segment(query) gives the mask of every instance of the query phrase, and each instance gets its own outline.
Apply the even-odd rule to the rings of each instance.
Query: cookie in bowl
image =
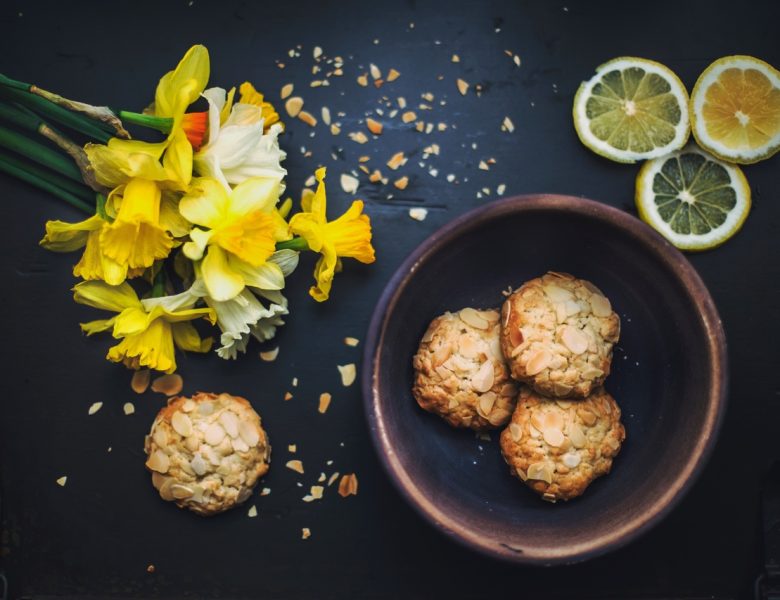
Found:
[[[603,388],[599,388],[585,399],[569,400],[551,399],[540,395],[523,385],[516,409],[508,426],[500,435],[500,445],[502,454],[512,474],[548,501],[569,500],[581,495],[596,478],[608,474],[625,438],[625,429],[621,422],[621,412],[615,401]]]
[[[482,430],[500,427],[508,421],[514,408],[517,389],[511,379],[500,348],[500,316],[497,310],[477,310],[473,308],[465,308],[455,313],[447,312],[433,319],[423,337],[413,360],[415,376],[412,392],[420,407],[441,417],[453,427]]]
[[[503,351],[514,378],[531,386],[541,394],[559,398],[574,397],[584,398],[603,383],[610,370],[613,346],[618,340],[620,332],[620,321],[607,298],[592,283],[564,273],[548,272],[544,276],[528,281],[506,299],[502,308],[501,342]]]
[[[152,483],[164,500],[175,502],[180,508],[187,508],[202,516],[210,516],[229,509],[245,501],[259,480],[269,470],[271,449],[260,418],[246,399],[226,394],[197,393],[192,398],[175,397],[159,412],[145,441],[146,467],[152,474]]]

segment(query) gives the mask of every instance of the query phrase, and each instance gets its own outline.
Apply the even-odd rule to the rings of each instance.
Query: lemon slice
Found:
[[[679,149],[685,145],[689,135],[688,94],[683,84],[673,72],[662,64],[642,58],[623,57],[612,60],[598,67],[593,78],[582,83],[575,96],[573,110],[574,125],[581,142],[595,152],[614,161],[628,163],[655,158]]]
[[[740,229],[746,218],[751,206],[751,194],[747,181],[739,167],[722,162],[692,146],[679,152],[649,161],[642,166],[636,180],[636,203],[640,217],[680,249],[698,251],[714,248],[725,242]]]
[[[694,137],[700,146],[722,159],[743,164],[754,163],[769,157],[780,150],[780,72],[765,62],[750,56],[729,56],[716,60],[700,75],[693,89],[690,106]]]

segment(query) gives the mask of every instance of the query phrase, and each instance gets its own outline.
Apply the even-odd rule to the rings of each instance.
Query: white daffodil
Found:
[[[222,332],[220,340],[221,345],[216,351],[222,359],[236,359],[238,352],[245,352],[250,335],[262,342],[275,336],[276,327],[285,324],[281,317],[288,314],[287,301],[280,291],[246,286],[237,296],[225,301],[218,301],[209,296],[207,288],[202,278],[198,278],[188,292],[199,298],[203,298],[208,306],[216,313],[217,324]],[[298,262],[298,253],[291,250],[280,250],[273,254],[269,260],[279,266],[285,278],[294,271]]]
[[[226,116],[226,110],[230,102],[224,89],[220,88],[210,88],[202,94],[209,104],[209,123],[207,136],[204,144],[194,157],[194,167],[201,176],[212,177],[220,181],[225,187],[238,184],[251,177],[274,177],[279,180],[283,190],[283,179],[287,173],[280,162],[286,157],[286,153],[279,147],[278,135],[284,130],[280,123],[274,123],[264,132],[264,120],[262,107],[252,104],[240,102],[233,104]]]

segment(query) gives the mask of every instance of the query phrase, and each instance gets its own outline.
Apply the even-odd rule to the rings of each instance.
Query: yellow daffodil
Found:
[[[289,228],[291,232],[304,238],[310,249],[322,254],[315,267],[316,285],[311,287],[310,294],[318,303],[328,299],[335,272],[340,269],[340,257],[350,257],[367,264],[375,262],[375,253],[371,242],[372,234],[369,216],[362,214],[363,204],[362,200],[356,200],[345,213],[334,221],[328,222],[326,216],[326,193],[324,181],[326,170],[323,166],[314,173],[319,185],[316,192],[302,200],[303,212],[294,215],[290,221]]]
[[[199,261],[203,279],[210,297],[218,301],[226,301],[235,297],[247,286],[277,290],[283,287],[284,279],[281,268],[267,259],[275,252],[276,241],[289,239],[286,224],[276,207],[279,197],[279,181],[275,178],[249,178],[229,192],[217,179],[201,178],[194,181],[190,192],[180,200],[179,211],[189,222],[209,229],[192,228],[189,241],[183,247],[184,254],[192,260]]]
[[[155,260],[166,258],[173,244],[173,240],[160,222],[160,210],[161,192],[156,182],[143,179],[133,178],[124,186],[116,189],[113,195],[122,195],[115,221],[102,230],[100,240],[103,252],[107,257],[130,268],[143,268],[151,266]]]
[[[200,44],[190,48],[174,70],[168,72],[159,81],[151,114],[157,117],[172,118],[171,130],[166,140],[158,143],[112,138],[107,145],[87,144],[85,150],[98,182],[109,188],[114,188],[132,178],[141,178],[159,182],[166,187],[182,190],[186,189],[192,177],[193,149],[185,129],[185,109],[198,98],[205,88],[209,77],[209,57],[207,49]]]
[[[202,94],[209,104],[209,121],[208,132],[204,144],[194,157],[195,170],[202,176],[216,178],[226,187],[238,184],[251,177],[276,177],[281,183],[287,172],[280,164],[287,154],[279,147],[278,136],[283,130],[276,114],[268,116],[265,109],[253,103],[244,103],[244,92],[239,103],[233,104],[231,94],[220,88],[210,88]],[[277,122],[269,127],[266,118],[274,118]]]
[[[278,123],[283,126],[280,120],[280,117],[271,103],[265,101],[262,93],[258,92],[250,82],[244,82],[239,89],[240,97],[239,102],[243,104],[248,104],[256,106],[261,109],[264,128],[267,132],[274,124]]]
[[[176,371],[175,346],[183,350],[206,353],[211,347],[211,338],[202,340],[190,321],[204,317],[213,324],[217,318],[212,308],[192,308],[196,299],[186,292],[178,295],[140,300],[131,286],[127,282],[114,287],[98,281],[87,281],[76,285],[73,289],[76,302],[100,309],[119,313],[114,317],[82,324],[82,330],[89,335],[111,329],[113,337],[122,341],[108,350],[107,359],[113,362],[122,362],[129,368],[137,369],[143,367],[171,373]]]

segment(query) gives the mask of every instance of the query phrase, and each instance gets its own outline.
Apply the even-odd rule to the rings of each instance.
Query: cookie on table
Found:
[[[543,276],[527,282],[507,298],[502,308],[502,349],[514,378],[531,386],[542,394],[555,397],[585,397],[604,382],[610,370],[613,346],[618,340],[620,332],[620,318],[612,309],[609,300],[591,283],[564,273],[549,272]]]
[[[213,515],[231,508],[247,500],[259,479],[269,471],[271,449],[259,416],[246,399],[226,394],[197,393],[192,398],[178,397],[170,399],[167,406],[159,412],[145,441],[144,449],[147,455],[146,467],[152,472],[152,482],[162,498],[204,516]]]
[[[482,430],[500,427],[508,421],[515,406],[517,387],[511,380],[500,347],[499,311],[465,308],[455,313],[446,312],[432,321],[422,339],[418,350],[413,359],[415,378],[412,392],[420,407],[441,417],[453,427]]]
[[[585,399],[569,400],[551,399],[540,395],[523,385],[516,409],[508,426],[500,435],[500,445],[502,454],[512,474],[548,501],[569,500],[582,494],[593,480],[608,473],[625,437],[625,430],[620,420],[621,412],[615,401],[603,388],[599,388]]]

